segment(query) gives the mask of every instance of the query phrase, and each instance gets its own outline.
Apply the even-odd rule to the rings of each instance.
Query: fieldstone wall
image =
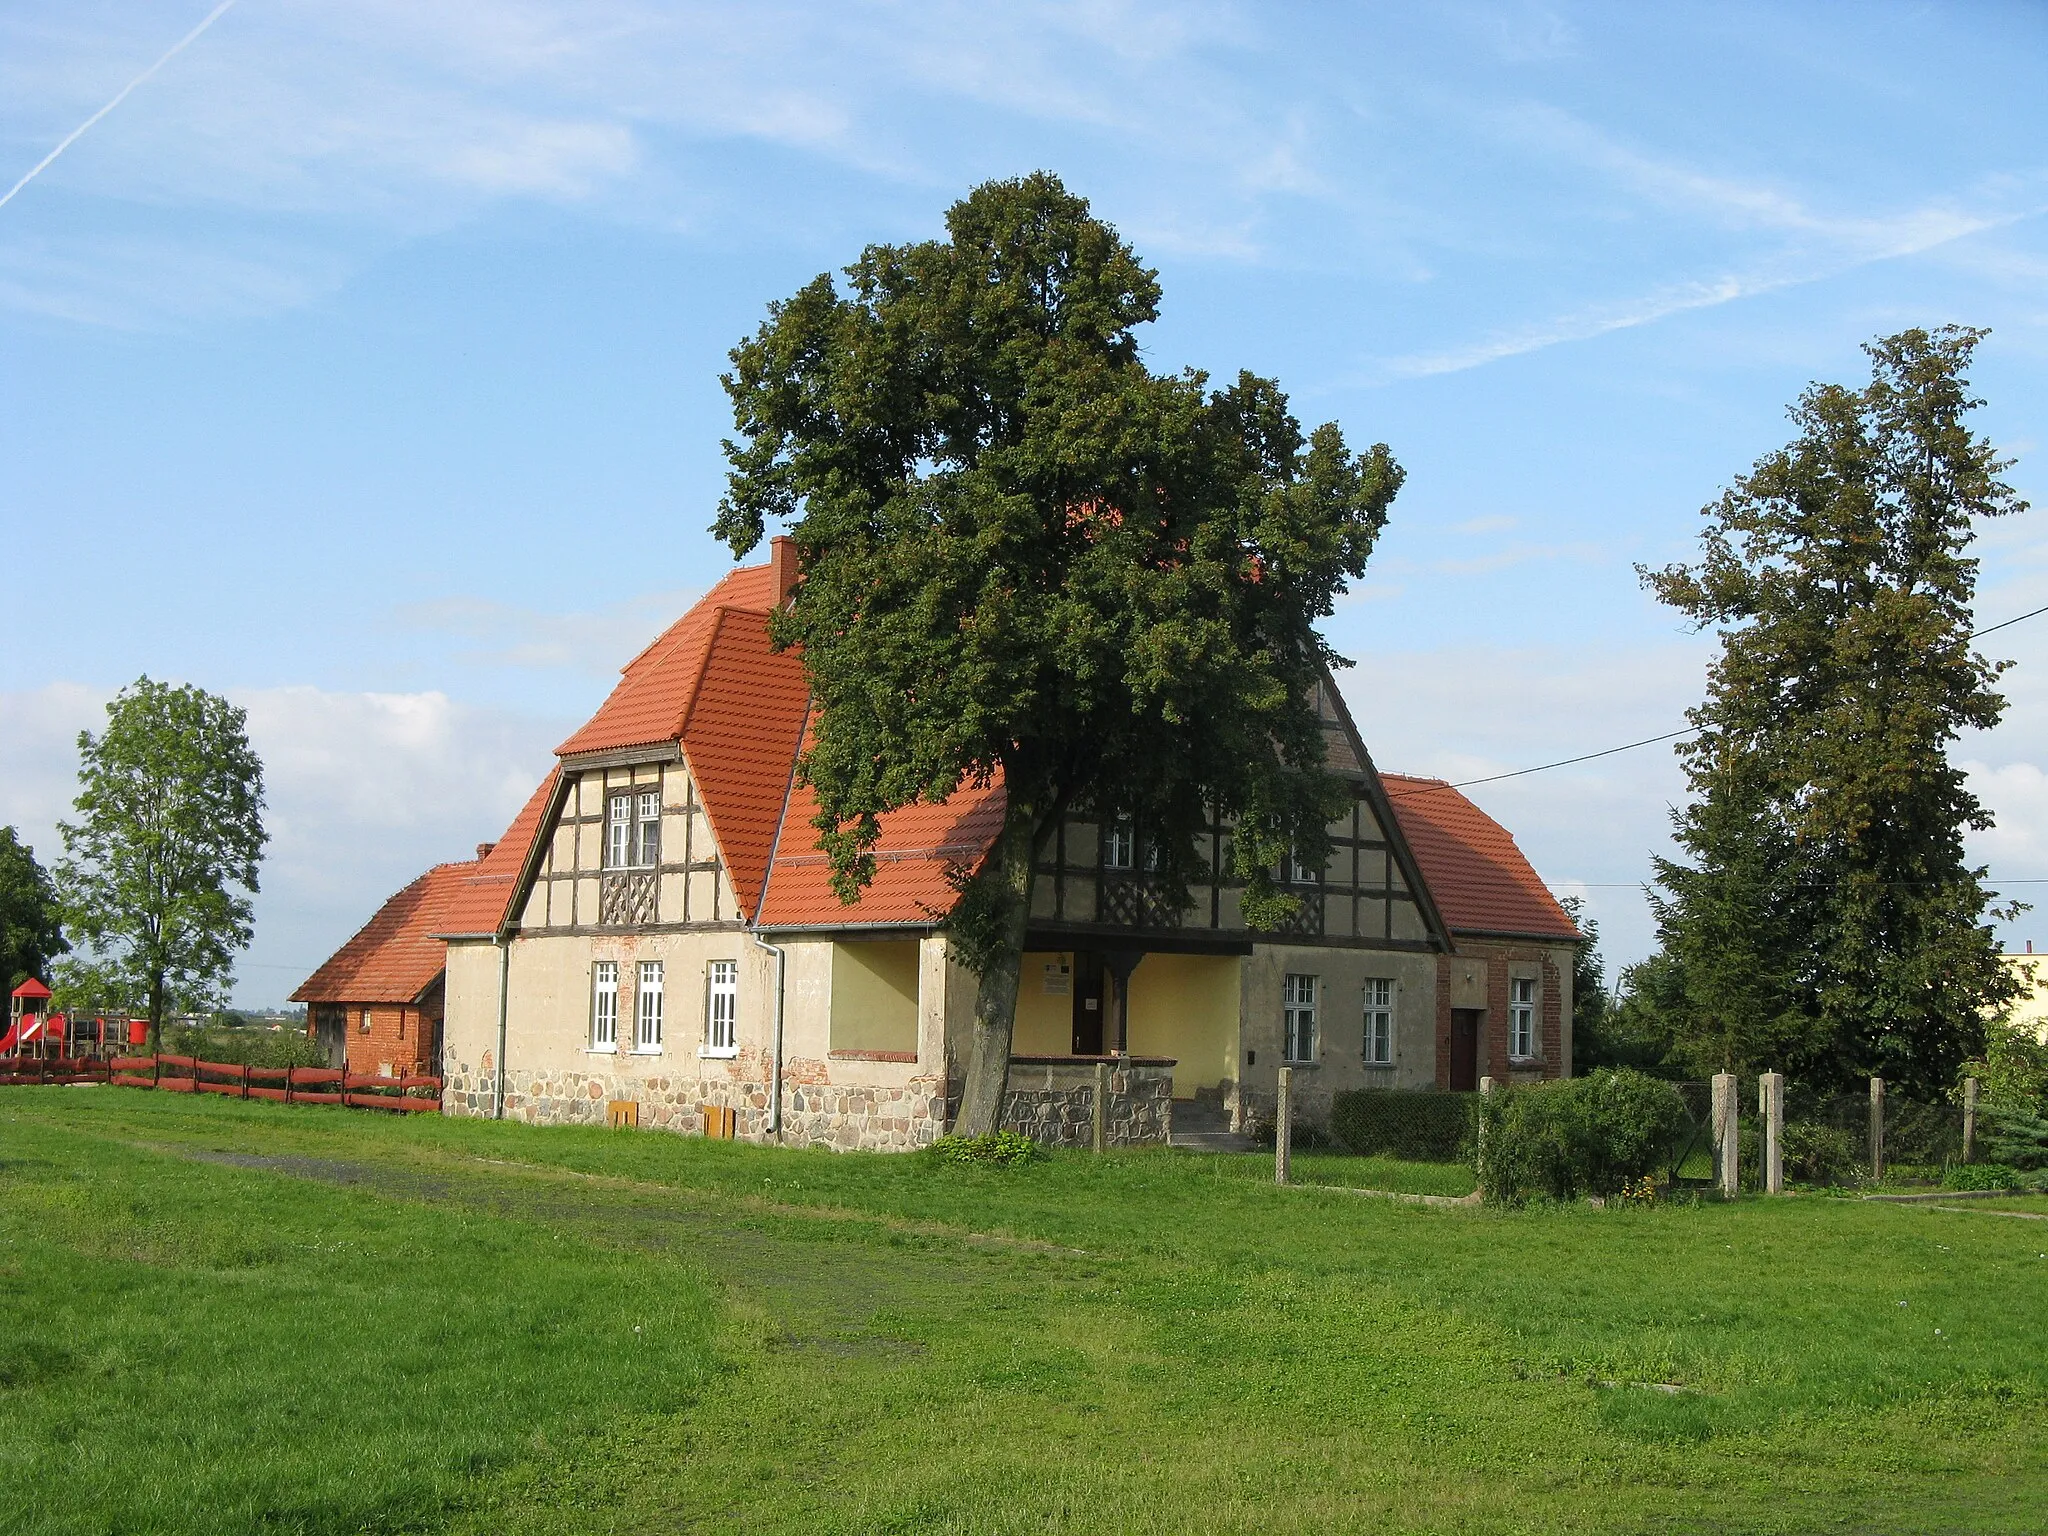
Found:
[[[798,1062],[787,1063],[783,1078],[782,1133],[778,1139],[768,1129],[769,1064],[744,1052],[732,1072],[715,1077],[580,1072],[522,1073],[515,1063],[506,1085],[505,1118],[533,1124],[605,1125],[611,1100],[637,1100],[640,1127],[701,1135],[704,1105],[733,1109],[738,1139],[829,1147],[836,1150],[909,1150],[944,1135],[948,1105],[942,1080],[919,1077],[900,1087],[842,1085],[819,1081]],[[443,1109],[449,1115],[489,1117],[496,1085],[489,1052],[475,1067],[453,1061],[445,1063]]]
[[[1018,1057],[1012,1059],[1001,1121],[1002,1128],[1023,1133],[1042,1145],[1085,1148],[1092,1145],[1096,1066],[1093,1058]],[[1171,1131],[1173,1060],[1161,1058],[1112,1058],[1105,1130],[1110,1145],[1165,1144]]]

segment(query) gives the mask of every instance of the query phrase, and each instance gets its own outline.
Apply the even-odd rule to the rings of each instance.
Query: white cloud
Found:
[[[690,607],[701,592],[687,589],[644,593],[598,610],[581,612],[545,612],[478,597],[460,596],[404,605],[395,610],[400,622],[418,629],[458,635],[476,643],[475,648],[458,653],[459,659],[496,666],[566,668],[609,678]]]
[[[248,715],[249,738],[265,765],[269,845],[264,862],[254,945],[238,967],[237,998],[248,1006],[277,1003],[369,917],[388,895],[433,863],[473,856],[475,844],[497,838],[545,772],[568,724],[464,706],[438,693],[400,694],[331,692],[309,687],[228,691]],[[101,725],[108,691],[61,682],[31,691],[0,694],[0,819],[18,827],[47,867],[62,853],[55,829],[75,793],[77,733]]]

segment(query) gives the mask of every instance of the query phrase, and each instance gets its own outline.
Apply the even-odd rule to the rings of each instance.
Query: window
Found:
[[[1367,1065],[1384,1065],[1392,1063],[1394,984],[1390,978],[1367,979],[1364,985],[1363,1035],[1363,1059]]]
[[[371,1032],[372,1026],[372,1015],[369,1009],[364,1009],[361,1014],[360,1025],[361,1032],[366,1034]]]
[[[1509,1053],[1512,1058],[1529,1059],[1536,1056],[1535,1011],[1537,982],[1532,978],[1512,978],[1510,984],[1509,1030]]]
[[[598,961],[593,964],[592,1049],[599,1051],[615,1051],[617,1047],[618,1003],[618,964],[614,961]]]
[[[659,961],[641,961],[638,967],[638,987],[635,1016],[635,1051],[643,1053],[659,1053],[662,1045],[663,984],[663,964]]]
[[[1105,829],[1103,862],[1106,869],[1127,870],[1133,868],[1135,860],[1135,834],[1133,824],[1129,818],[1116,818]]]
[[[630,797],[622,795],[610,798],[605,859],[605,868],[624,868],[629,864],[631,848],[632,806]]]
[[[737,962],[732,960],[715,960],[710,963],[708,970],[706,1027],[703,1054],[713,1056],[732,1056],[737,1054]]]
[[[658,862],[660,822],[660,796],[658,791],[644,791],[638,795],[638,819],[635,863],[641,867],[653,868]]]
[[[1299,885],[1314,885],[1321,881],[1322,871],[1304,859],[1298,851],[1291,850],[1288,857],[1283,863],[1282,872],[1284,882]]]
[[[1316,1042],[1316,1013],[1318,978],[1314,975],[1287,974],[1283,986],[1283,1056],[1288,1063],[1295,1064],[1313,1062]]]
[[[653,867],[658,861],[660,813],[660,795],[657,789],[611,796],[609,801],[605,863],[605,868]]]

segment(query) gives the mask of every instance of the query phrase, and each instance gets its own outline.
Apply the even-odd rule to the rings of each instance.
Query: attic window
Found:
[[[651,868],[659,862],[660,796],[658,791],[649,790],[636,793],[624,793],[612,796],[609,802],[604,866],[609,869]]]

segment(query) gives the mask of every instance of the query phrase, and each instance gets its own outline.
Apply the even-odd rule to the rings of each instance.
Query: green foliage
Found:
[[[1329,1128],[1335,1140],[1351,1152],[1366,1156],[1384,1156],[1421,1161],[1453,1161],[1464,1157],[1470,1142],[1473,1124],[1473,1095],[1416,1090],[1371,1088],[1341,1092],[1333,1096]]]
[[[164,1032],[164,1051],[176,1055],[187,1055],[225,1064],[272,1067],[285,1066],[327,1066],[327,1051],[301,1031],[227,1027],[216,1024],[198,1027],[171,1027]]]
[[[1948,1085],[1958,1064],[1981,1049],[1983,1017],[2013,994],[1989,927],[1990,897],[1964,855],[1963,835],[1992,824],[1948,752],[1960,732],[1993,727],[2005,706],[1993,685],[2005,666],[1970,651],[1977,563],[1968,553],[1977,520],[2023,511],[2025,503],[1998,477],[2008,466],[1969,426],[1967,369],[1979,330],[1908,330],[1869,345],[1873,378],[1863,390],[1816,384],[1795,405],[1796,441],[1764,458],[1709,508],[1700,561],[1641,573],[1662,600],[1721,636],[1706,701],[1689,714],[1698,734],[1682,746],[1693,802],[1674,816],[1685,861],[1659,860],[1659,934],[1682,985],[1679,1041],[1693,1071],[1779,1069],[1804,1082],[1847,1081],[1874,1074],[1925,1097]]]
[[[1953,1163],[1944,1169],[1942,1183],[1943,1188],[1955,1190],[2004,1190],[2018,1187],[2021,1181],[2020,1171],[2010,1165],[1993,1162]]]
[[[2048,1048],[2030,1027],[2005,1019],[1987,1025],[1984,1055],[1962,1064],[1957,1073],[1954,1097],[1960,1102],[1963,1078],[1978,1078],[1980,1107],[2024,1110],[2048,1106]]]
[[[1625,1067],[1528,1087],[1506,1087],[1478,1096],[1477,1131],[1472,1152],[1473,1165],[1488,1204],[1516,1206],[1535,1196],[1567,1201],[1588,1194],[1614,1196],[1632,1181],[1661,1172],[1674,1136],[1686,1117],[1683,1100],[1674,1086]]]
[[[1018,1166],[1046,1155],[1029,1137],[1017,1132],[1004,1130],[985,1135],[940,1137],[928,1145],[925,1152],[933,1161],[959,1166]]]
[[[66,929],[89,952],[101,984],[122,989],[145,1009],[157,1034],[170,1004],[210,1001],[224,992],[231,979],[234,953],[249,943],[259,863],[264,846],[262,766],[247,740],[245,712],[196,687],[160,684],[144,676],[109,703],[107,728],[98,736],[82,731],[78,823],[59,823],[66,854],[57,871]]]
[[[1816,1121],[1788,1120],[1783,1129],[1781,1150],[1787,1177],[1794,1182],[1831,1186],[1867,1173],[1866,1142],[1853,1131]]]
[[[1982,1143],[1989,1160],[2004,1163],[2028,1171],[2048,1169],[2048,1114],[2037,1107],[2005,1105],[1981,1109]]]
[[[724,378],[739,432],[714,532],[743,556],[780,520],[794,539],[803,580],[773,625],[777,644],[801,645],[816,704],[802,771],[817,793],[816,827],[841,899],[853,903],[873,876],[880,815],[913,803],[942,804],[965,785],[1003,784],[1006,822],[986,860],[957,872],[951,934],[984,983],[963,1117],[993,1116],[985,1069],[1008,1037],[1036,855],[1069,808],[1132,817],[1158,903],[1182,907],[1201,864],[1196,843],[1218,813],[1233,825],[1228,855],[1249,924],[1269,927],[1299,910],[1274,873],[1291,848],[1318,862],[1345,793],[1326,769],[1313,695],[1334,656],[1315,626],[1364,566],[1404,476],[1383,444],[1354,455],[1333,423],[1305,433],[1276,384],[1245,372],[1219,391],[1199,372],[1157,375],[1144,364],[1135,329],[1157,317],[1161,288],[1133,250],[1055,177],[1043,173],[982,185],[948,211],[946,239],[866,249],[838,285],[825,273],[772,309]]]
[[[0,976],[7,992],[31,977],[48,983],[51,962],[70,947],[62,934],[56,893],[49,876],[34,857],[33,849],[21,843],[13,826],[0,827]]]

